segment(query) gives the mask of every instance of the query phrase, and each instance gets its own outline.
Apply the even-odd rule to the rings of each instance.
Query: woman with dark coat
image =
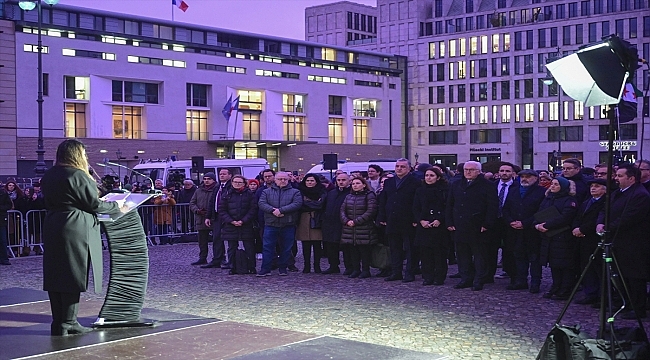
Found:
[[[20,237],[22,234],[21,227],[23,219],[22,213],[14,213],[7,216],[7,220],[9,245],[19,245],[21,241]],[[22,211],[21,207],[24,200],[24,194],[22,190],[15,181],[8,181],[4,187],[5,192],[9,197],[12,203],[12,206],[10,210]],[[23,250],[22,256],[26,256],[30,253],[25,254]]]
[[[105,202],[100,200],[97,185],[88,171],[88,163],[84,144],[76,140],[70,139],[59,144],[56,155],[56,165],[46,172],[41,182],[43,195],[48,212],[45,218],[43,231],[44,239],[43,272],[44,290],[48,291],[53,319],[51,326],[51,334],[62,336],[87,332],[92,329],[81,326],[77,321],[77,316],[80,293],[87,290],[89,269],[88,265],[92,261],[95,278],[95,290],[101,289],[102,268],[100,228],[96,213],[115,214],[121,212],[117,202]]]
[[[540,256],[541,265],[548,264],[551,268],[553,284],[550,290],[542,296],[555,300],[568,300],[572,287],[575,283],[575,277],[577,269],[576,256],[578,242],[573,238],[571,225],[577,213],[577,201],[575,197],[575,183],[562,177],[553,179],[544,199],[540,205],[539,212],[551,207],[555,207],[559,215],[542,222],[534,220],[534,228],[539,231],[542,238]],[[554,233],[558,230],[562,230],[550,237],[544,233]]]
[[[298,187],[303,198],[303,204],[299,221],[296,232],[296,240],[302,241],[302,249],[304,261],[303,273],[309,273],[311,270],[311,249],[314,248],[314,273],[321,273],[320,261],[322,250],[322,230],[321,232],[323,201],[327,194],[326,189],[322,184],[319,177],[313,174],[306,174]]]
[[[375,193],[370,189],[365,179],[361,177],[354,177],[351,182],[351,191],[345,198],[340,210],[340,218],[343,225],[341,241],[341,245],[349,246],[353,272],[348,276],[351,278],[367,278],[371,276],[370,272],[371,254],[371,245],[376,244],[378,240],[374,222],[377,214],[377,201]],[[363,271],[361,271],[360,262],[363,266]]]
[[[414,223],[417,223],[414,243],[420,250],[420,256],[422,268],[423,285],[443,285],[448,270],[447,261],[449,238],[449,233],[445,225],[445,210],[448,187],[447,182],[442,172],[438,168],[432,167],[425,170],[424,177],[424,186],[417,189],[415,194],[413,210],[414,216]]]
[[[218,207],[219,221],[221,221],[221,236],[223,241],[227,241],[230,248],[239,249],[243,248],[246,254],[248,269],[237,269],[237,261],[232,260],[232,268],[229,273],[231,275],[248,273],[255,274],[255,257],[254,240],[255,236],[253,226],[257,216],[258,207],[255,194],[248,189],[246,179],[240,175],[234,175],[231,180],[232,190],[219,200]]]

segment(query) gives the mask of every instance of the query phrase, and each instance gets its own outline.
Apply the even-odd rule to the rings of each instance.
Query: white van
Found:
[[[233,175],[242,175],[247,179],[254,179],[262,170],[270,168],[268,162],[264,159],[206,159],[204,162],[204,169],[200,174],[192,173],[192,165],[191,160],[163,161],[145,161],[135,166],[133,169],[138,172],[149,177],[154,180],[159,179],[163,180],[163,184],[176,183],[180,183],[187,178],[201,181],[200,180],[205,173],[213,172],[218,176],[219,170],[225,168],[230,169]],[[146,178],[132,171],[130,178],[131,183],[137,182],[142,183]]]
[[[395,160],[380,159],[380,160],[364,162],[338,162],[338,170],[341,170],[348,174],[354,171],[360,171],[364,177],[367,177],[367,170],[370,164],[374,164],[379,166],[385,171],[395,171]],[[318,164],[312,168],[306,173],[312,173],[322,175],[329,177],[330,171],[323,169],[323,164]]]

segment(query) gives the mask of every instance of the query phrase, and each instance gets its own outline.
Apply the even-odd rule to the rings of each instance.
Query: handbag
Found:
[[[321,229],[322,225],[322,219],[320,213],[321,212],[311,212],[310,215],[310,229]]]
[[[376,244],[372,246],[371,253],[371,266],[375,268],[381,269],[381,270],[389,268],[391,264],[390,259],[390,251],[389,246],[382,244]]]

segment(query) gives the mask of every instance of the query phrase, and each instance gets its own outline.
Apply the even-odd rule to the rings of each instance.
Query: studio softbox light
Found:
[[[610,39],[602,43],[585,47],[572,54],[547,64],[547,68],[566,94],[573,99],[583,102],[585,106],[592,106],[618,104],[627,79],[630,75],[629,70],[626,66],[624,57],[628,55],[618,53],[616,44],[611,42],[620,42],[619,38]]]

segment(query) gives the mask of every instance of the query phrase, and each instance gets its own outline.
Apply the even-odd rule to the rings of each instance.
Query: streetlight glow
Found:
[[[30,11],[32,10],[36,7],[36,3],[32,1],[21,1],[19,2],[19,6],[22,10],[26,11]]]

